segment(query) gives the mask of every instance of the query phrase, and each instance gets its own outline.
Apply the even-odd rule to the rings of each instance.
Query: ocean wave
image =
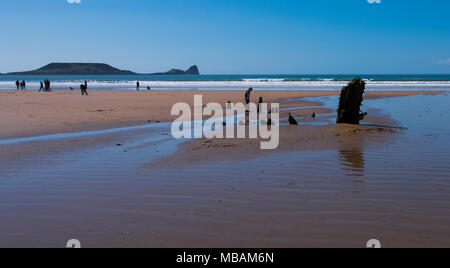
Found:
[[[231,81],[230,80],[224,81],[141,81],[141,89],[145,89],[148,85],[154,90],[243,90],[249,87],[261,90],[338,90],[346,85],[347,81],[332,79],[302,80],[270,79],[262,78],[260,79],[246,79]],[[386,81],[366,80],[368,90],[450,90],[450,81]],[[105,89],[128,90],[135,90],[137,81],[133,80],[122,81],[122,80],[105,81],[97,80],[88,80],[89,89]],[[84,83],[84,80],[63,80],[52,82],[52,89],[67,89],[71,88],[78,89],[80,84]],[[0,81],[0,89],[15,89],[15,81]],[[39,81],[30,81],[26,83],[28,89],[39,89]]]

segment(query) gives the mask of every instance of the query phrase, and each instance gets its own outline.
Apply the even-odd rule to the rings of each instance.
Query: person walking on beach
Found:
[[[26,90],[26,82],[23,80],[21,84],[21,88],[22,90]]]
[[[136,86],[136,90],[139,91],[140,89],[140,83],[141,82],[137,81]]]
[[[49,92],[53,91],[51,89],[51,85],[49,80],[47,78],[44,82],[44,87],[43,91],[45,92]]]
[[[85,79],[85,83],[81,85],[80,86],[82,96],[86,95],[87,96],[88,96],[88,92],[87,91],[88,85],[86,80]]]
[[[39,92],[44,91],[45,91],[43,82],[41,80],[40,83],[40,87]]]
[[[19,80],[16,80],[16,83],[15,83],[18,91],[20,88],[20,84]]]

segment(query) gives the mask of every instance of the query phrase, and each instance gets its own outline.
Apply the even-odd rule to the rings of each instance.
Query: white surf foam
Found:
[[[286,81],[283,79],[247,79],[240,81],[141,81],[141,91],[150,86],[152,90],[244,90],[250,86],[257,90],[339,90],[348,83],[345,81],[324,80],[316,81]],[[367,80],[367,90],[374,90],[446,90],[450,90],[450,81],[373,81]],[[89,89],[103,89],[132,90],[136,90],[136,81],[88,81]],[[68,89],[71,87],[77,90],[84,81],[56,81],[52,82],[52,89]],[[0,81],[0,89],[16,89],[15,81]],[[27,83],[27,88],[33,90],[39,89],[39,81],[31,81]]]

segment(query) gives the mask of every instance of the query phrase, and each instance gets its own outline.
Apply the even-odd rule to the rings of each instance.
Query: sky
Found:
[[[0,73],[35,69],[52,62],[92,62],[107,63],[119,68],[145,73],[163,71],[173,68],[185,69],[196,63],[203,74],[428,74],[450,74],[450,0],[383,0],[379,3],[368,3],[376,0],[164,0],[0,0],[0,17],[2,40],[0,44]]]

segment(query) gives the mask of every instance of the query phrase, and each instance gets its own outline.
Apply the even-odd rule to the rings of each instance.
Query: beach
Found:
[[[178,117],[170,114],[174,103],[183,102],[193,105],[195,95],[202,94],[204,103],[216,102],[224,106],[229,102],[244,102],[244,92],[233,90],[158,90],[154,91],[90,90],[88,96],[81,96],[80,91],[60,90],[48,93],[0,90],[0,236],[0,246],[63,247],[68,239],[79,239],[85,247],[268,247],[364,247],[369,239],[379,239],[385,247],[448,247],[450,232],[450,180],[449,127],[437,119],[448,121],[448,93],[439,91],[367,91],[363,109],[370,114],[361,125],[335,125],[336,109],[339,91],[256,90],[252,94],[252,102],[261,97],[268,103],[281,103],[280,146],[275,150],[264,151],[259,148],[259,139],[222,139],[174,140],[170,133],[170,123]],[[285,122],[289,112],[293,113],[300,122],[300,126],[290,126]]]
[[[92,130],[143,124],[149,121],[172,121],[178,117],[170,115],[172,107],[175,103],[183,102],[193,106],[194,102],[194,95],[198,94],[203,95],[203,103],[217,102],[225,107],[227,100],[235,103],[244,102],[244,91],[200,91],[196,90],[192,91],[187,90],[177,91],[149,91],[103,90],[89,90],[89,97],[82,97],[79,90],[58,90],[50,94],[33,91],[14,91],[0,90],[0,139],[19,137],[35,136],[47,134]],[[293,99],[305,97],[338,95],[338,91],[256,91],[253,96],[255,103],[261,95],[266,103],[278,102],[284,99]],[[419,91],[374,91],[368,93],[368,98],[380,96],[405,96],[423,93],[428,94],[434,94],[440,91],[423,92]],[[293,102],[290,106],[296,106]]]
[[[450,37],[450,1],[393,1],[370,0],[350,1],[113,1],[61,0],[54,1],[1,1],[5,41],[0,44],[0,248],[149,248],[152,262],[208,266],[218,264],[258,264],[282,266],[286,263],[297,263],[302,248],[450,248]]]

